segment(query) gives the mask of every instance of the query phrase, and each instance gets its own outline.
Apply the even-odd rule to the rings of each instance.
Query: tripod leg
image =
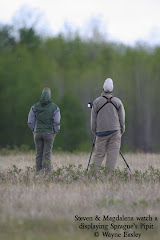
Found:
[[[126,165],[130,171],[131,173],[131,170],[123,155],[121,151],[119,151],[120,154],[124,161]]]
[[[92,147],[89,159],[87,167],[87,171],[88,171],[90,163],[90,162],[92,155],[95,144],[96,138],[96,136],[94,136]]]

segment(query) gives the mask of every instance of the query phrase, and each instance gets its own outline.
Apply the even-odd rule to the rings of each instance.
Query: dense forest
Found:
[[[45,87],[50,87],[52,92],[52,100],[58,105],[61,110],[61,130],[58,134],[55,142],[54,149],[67,151],[84,150],[89,150],[91,145],[92,135],[90,129],[90,109],[87,108],[87,103],[94,100],[101,94],[104,81],[107,77],[111,77],[114,82],[114,95],[120,98],[124,104],[126,112],[126,131],[123,136],[122,145],[122,149],[126,151],[133,151],[156,152],[160,151],[160,112],[159,108],[160,98],[159,90],[160,84],[160,46],[150,47],[144,43],[137,43],[134,47],[123,45],[119,43],[109,42],[103,40],[95,37],[88,39],[83,39],[76,35],[70,37],[59,34],[58,36],[48,37],[39,36],[33,28],[20,28],[15,35],[13,26],[3,25],[0,28],[0,107],[1,111],[0,126],[0,148],[9,147],[11,148],[25,146],[29,148],[34,148],[33,137],[31,132],[27,125],[27,118],[31,106],[39,101],[42,89]]]

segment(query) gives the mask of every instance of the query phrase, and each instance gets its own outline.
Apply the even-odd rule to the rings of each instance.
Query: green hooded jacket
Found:
[[[53,128],[53,117],[55,110],[56,112],[57,106],[57,105],[51,101],[51,95],[47,92],[43,92],[40,99],[40,102],[34,105],[34,108],[36,112],[36,117],[35,132],[48,132],[50,133],[54,131]]]

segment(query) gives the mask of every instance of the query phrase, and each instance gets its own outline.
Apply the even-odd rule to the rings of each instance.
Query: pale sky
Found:
[[[79,1],[73,0],[11,0],[0,0],[0,23],[17,23],[23,23],[23,20],[28,23],[36,21],[36,25],[51,34],[56,34],[67,29],[78,30],[80,34],[90,36],[94,24],[96,24],[103,35],[110,40],[114,40],[128,44],[133,44],[139,41],[144,41],[153,45],[156,44],[160,44],[160,0],[81,0]],[[35,16],[28,16],[28,19],[25,15],[29,8],[32,10]],[[21,17],[22,21],[19,21]]]

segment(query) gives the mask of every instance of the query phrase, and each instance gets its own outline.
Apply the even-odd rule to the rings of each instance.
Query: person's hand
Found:
[[[53,136],[56,137],[56,133],[54,133]]]

